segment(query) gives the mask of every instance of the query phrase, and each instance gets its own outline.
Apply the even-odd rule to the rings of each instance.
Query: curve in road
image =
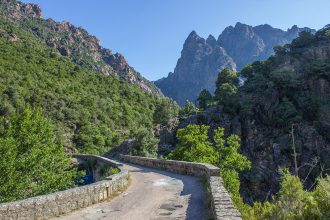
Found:
[[[92,220],[97,219],[120,220],[152,220],[175,219],[200,220],[207,218],[207,209],[205,199],[204,191],[199,178],[191,176],[186,176],[129,164],[124,164],[124,169],[129,170],[132,180],[131,186],[124,192],[112,200],[101,203],[95,204],[91,206],[53,219],[69,220],[73,219]]]

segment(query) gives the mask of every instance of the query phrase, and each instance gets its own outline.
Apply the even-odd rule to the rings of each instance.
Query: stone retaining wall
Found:
[[[182,174],[198,176],[206,175],[208,179],[208,183],[211,196],[211,202],[214,220],[237,220],[241,219],[241,215],[235,207],[228,193],[224,187],[222,180],[220,176],[220,169],[217,167],[209,164],[180,161],[166,160],[150,158],[133,156],[125,155],[120,155],[120,158],[124,161],[140,165]]]
[[[78,209],[83,208],[102,201],[109,199],[129,185],[129,178],[128,171],[121,169],[120,173],[111,176],[104,180],[88,185],[74,188],[46,195],[30,198],[23,200],[7,203],[0,203],[0,220],[33,219],[44,219],[61,215]],[[110,160],[106,158],[92,155],[74,155],[75,158],[95,159],[107,163],[112,166],[120,168],[121,164]]]

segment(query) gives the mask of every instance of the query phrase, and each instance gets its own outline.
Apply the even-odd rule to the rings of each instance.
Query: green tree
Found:
[[[317,185],[316,189],[312,192],[313,197],[314,195],[315,200],[317,203],[317,208],[318,208],[322,218],[325,219],[330,219],[330,177],[328,174],[326,177],[320,178],[317,181]]]
[[[298,114],[298,112],[294,104],[286,97],[285,96],[281,102],[280,102],[275,111],[274,118],[273,120],[276,125],[282,127],[287,127],[293,123],[295,123],[300,117]]]
[[[208,138],[208,132],[209,126],[201,125],[189,125],[185,128],[177,130],[177,138],[179,142],[176,147],[168,156],[169,159],[188,161],[195,162],[201,162],[215,164],[218,160],[218,154],[215,150],[211,143],[207,140]]]
[[[208,90],[204,89],[200,92],[200,93],[197,99],[199,103],[198,102],[199,106],[199,109],[203,109],[204,110],[208,107],[209,103],[212,99],[212,95],[211,94]]]
[[[303,31],[299,33],[299,37],[293,40],[291,44],[292,51],[293,50],[296,48],[300,48],[305,47],[311,44],[315,41],[315,37],[311,32],[307,31]]]
[[[153,119],[155,124],[165,124],[169,125],[169,124],[171,120],[172,119],[178,116],[179,108],[177,104],[173,100],[169,99],[161,99],[156,105],[156,107],[153,115]]]
[[[134,155],[139,156],[156,157],[157,155],[158,144],[159,140],[155,138],[151,130],[145,129],[146,128],[141,128],[131,134],[135,138],[132,148],[132,152],[130,152]]]
[[[317,180],[318,184],[314,191],[310,191],[304,190],[303,185],[299,177],[295,175],[291,175],[289,171],[286,169],[281,171],[282,175],[280,189],[276,196],[274,197],[272,202],[266,202],[262,204],[258,202],[254,204],[253,208],[249,213],[247,219],[278,219],[282,220],[299,219],[330,219],[330,177],[320,178]]]
[[[189,102],[191,101],[186,100],[185,104],[182,109],[180,109],[179,113],[179,117],[182,118],[188,117],[189,116],[197,112],[198,110],[194,104],[195,103]]]
[[[297,88],[300,84],[298,77],[294,70],[292,68],[284,67],[282,68],[281,68],[272,72],[271,71],[270,77],[271,81],[273,81],[276,88],[280,90],[284,90],[288,92],[293,89]]]
[[[330,39],[330,29],[329,29],[325,31],[325,36]]]
[[[2,120],[4,124],[4,128],[1,133],[0,144],[0,202],[6,202],[49,193],[65,189],[74,186],[74,181],[78,171],[71,169],[70,159],[65,153],[63,147],[55,142],[55,136],[53,132],[53,127],[50,120],[44,118],[41,109],[34,111],[29,106],[20,114],[15,114],[10,121]]]
[[[43,108],[46,116],[53,121],[57,128],[61,129],[65,135],[62,135],[66,149],[76,150],[82,153],[95,153],[100,154],[106,152],[111,146],[116,146],[118,141],[132,136],[130,132],[144,128],[151,129],[157,124],[168,123],[170,118],[177,116],[179,108],[174,101],[154,93],[150,93],[124,80],[118,79],[116,72],[109,72],[110,75],[98,74],[94,65],[98,65],[91,60],[82,59],[78,66],[66,58],[56,55],[56,50],[47,48],[38,38],[29,31],[23,29],[36,28],[49,37],[55,37],[58,33],[46,31],[45,25],[53,25],[45,21],[32,19],[23,21],[23,26],[14,24],[0,18],[0,28],[5,33],[12,30],[20,40],[14,43],[0,37],[0,73],[2,81],[0,87],[0,115],[10,119],[13,114],[28,103],[35,108]],[[64,36],[58,36],[59,41]],[[76,56],[73,60],[77,61]]]
[[[235,71],[231,71],[230,69],[226,67],[218,74],[218,77],[216,83],[216,88],[220,87],[221,85],[225,83],[229,83],[235,85],[237,85],[239,81],[238,78],[237,73]]]
[[[228,112],[234,113],[236,111],[238,104],[237,106],[238,81],[238,77],[236,72],[232,71],[227,68],[226,68],[220,72],[217,79],[216,84],[215,98],[218,102],[220,105],[224,105],[225,110]]]
[[[240,195],[240,186],[239,171],[249,170],[251,167],[251,162],[243,155],[237,152],[240,146],[240,139],[237,135],[231,134],[228,138],[224,139],[224,132],[225,132],[224,128],[217,128],[214,132],[215,147],[219,155],[219,158],[216,165],[220,168],[221,177],[223,178],[225,188],[227,189],[231,196],[238,209],[242,212],[249,208],[244,203]]]

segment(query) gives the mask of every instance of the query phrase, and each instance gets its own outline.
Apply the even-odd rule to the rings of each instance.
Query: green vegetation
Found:
[[[240,186],[239,174],[238,171],[243,171],[251,168],[251,162],[244,156],[238,153],[238,149],[240,146],[240,138],[236,135],[231,135],[227,138],[224,138],[224,129],[220,128],[216,129],[213,138],[216,144],[212,144],[209,140],[208,134],[209,126],[201,125],[189,125],[185,128],[177,130],[177,137],[179,142],[175,149],[168,155],[169,159],[179,160],[208,163],[213,164],[219,167],[221,171],[221,175],[224,181],[224,185],[232,197],[235,204],[241,212],[248,210],[248,206],[244,204],[239,192]]]
[[[189,116],[198,112],[198,108],[194,105],[195,104],[191,102],[187,100],[186,99],[185,105],[180,109],[179,113],[179,117],[181,118],[185,118]]]
[[[169,159],[209,163],[216,165],[220,168],[225,187],[230,194],[235,204],[242,214],[243,219],[249,219],[253,220],[262,219],[326,219],[330,218],[330,177],[319,178],[317,186],[314,191],[308,191],[304,190],[303,185],[299,177],[291,175],[286,169],[282,173],[281,188],[276,197],[270,202],[261,203],[257,202],[251,207],[243,202],[239,192],[240,188],[239,171],[247,170],[251,168],[251,163],[244,155],[237,153],[240,146],[240,138],[236,135],[231,135],[224,139],[224,128],[219,128],[214,131],[214,138],[215,144],[211,143],[207,134],[210,127],[203,125],[189,125],[185,128],[178,130],[177,135],[179,143],[175,149],[168,156]]]
[[[239,171],[249,170],[251,167],[251,162],[243,155],[237,152],[240,146],[240,139],[237,135],[231,134],[228,138],[224,138],[224,128],[219,128],[214,131],[214,136],[213,138],[215,142],[215,148],[219,154],[219,158],[216,164],[221,170],[221,175],[224,181],[224,185],[230,194],[234,202],[241,211],[244,207],[242,199],[240,196],[240,183],[238,170]]]
[[[176,147],[168,156],[168,158],[176,160],[180,160],[197,162],[201,162],[215,164],[218,159],[218,154],[215,149],[212,145],[208,140],[208,132],[209,126],[201,125],[202,126],[194,125],[189,125],[185,128],[177,130],[177,137],[179,141]]]
[[[161,124],[170,125],[170,120],[178,116],[179,110],[179,108],[175,101],[170,99],[164,99],[166,98],[162,99],[156,104],[156,107],[153,115],[153,119],[155,124]]]
[[[209,106],[211,99],[212,101],[212,96],[210,92],[208,90],[204,89],[200,92],[200,93],[197,99],[197,100],[199,103],[199,109],[204,110]]]
[[[267,116],[262,119],[264,124],[276,125],[278,128],[289,129],[292,123],[302,122],[302,120],[311,121],[318,121],[322,123],[329,123],[329,111],[324,111],[329,105],[330,101],[328,96],[317,93],[315,89],[310,88],[318,85],[311,85],[310,82],[318,83],[322,80],[329,80],[329,72],[330,68],[328,60],[318,60],[312,59],[302,62],[297,55],[307,50],[308,47],[315,44],[319,41],[329,41],[326,35],[328,29],[324,29],[313,35],[307,32],[301,32],[299,37],[292,42],[292,44],[281,47],[276,47],[276,55],[265,61],[259,61],[245,67],[239,74],[246,79],[244,85],[239,88],[238,95],[240,98],[238,99],[240,114],[244,117],[250,117],[256,110]],[[271,111],[265,106],[270,104],[270,100],[274,100],[274,98],[278,98],[278,103]],[[298,68],[290,65],[282,65],[280,64],[288,61],[293,62],[298,62],[302,68]],[[320,133],[326,133],[321,130]]]
[[[224,110],[231,114],[238,112],[242,120],[256,120],[258,124],[282,132],[289,133],[292,124],[306,123],[315,124],[318,131],[325,139],[329,140],[329,130],[327,126],[330,122],[330,115],[329,110],[330,102],[328,94],[321,89],[324,83],[328,85],[330,69],[329,61],[324,59],[314,60],[308,55],[310,47],[315,50],[319,44],[323,46],[329,43],[329,28],[319,31],[314,35],[304,32],[289,45],[276,47],[274,56],[265,61],[259,61],[246,66],[238,75],[245,80],[244,85],[238,87],[238,79],[236,73],[226,69],[219,73],[214,100],[224,106]],[[249,169],[252,164],[238,153],[239,143],[236,137],[230,135],[225,141],[223,137],[223,129],[216,129],[214,133],[215,148],[219,155],[219,161],[216,165],[220,167],[225,186],[230,193],[237,208],[241,211],[243,219],[330,219],[330,176],[319,177],[314,188],[306,189],[303,181],[297,176],[291,175],[287,170],[283,170],[279,193],[271,199],[263,203],[257,202],[251,207],[243,202],[239,193],[240,182],[238,176],[238,171]],[[236,167],[227,171],[226,167]],[[327,160],[320,163],[328,164]]]
[[[21,110],[28,103],[35,108],[39,107],[43,109],[46,115],[53,120],[56,125],[57,140],[64,139],[65,147],[72,151],[77,150],[84,153],[98,154],[106,151],[113,146],[121,142],[124,138],[131,137],[141,128],[151,129],[158,123],[166,123],[172,117],[177,115],[178,107],[172,100],[145,92],[136,86],[120,80],[113,76],[105,76],[76,65],[66,58],[58,55],[56,51],[45,48],[41,42],[31,34],[10,23],[0,21],[0,28],[6,32],[11,32],[17,35],[18,41],[9,43],[6,39],[0,38],[0,72],[1,76],[0,95],[0,115],[10,119],[15,112]]]
[[[208,90],[204,89],[202,90],[197,98],[198,104],[200,110],[205,110],[210,107],[218,104],[224,106],[225,112],[233,114],[237,113],[238,105],[238,94],[239,90],[238,87],[239,79],[237,74],[235,71],[231,71],[228,67],[219,72],[218,77],[216,83],[216,88],[214,97]],[[180,112],[179,115],[183,118],[197,112],[196,108],[192,102],[186,101],[186,102],[183,108]]]
[[[282,173],[281,187],[280,190],[272,202],[268,202],[262,203],[256,202],[249,212],[244,215],[245,219],[277,219],[281,220],[306,219],[330,219],[330,179],[329,175],[324,178],[319,178],[317,186],[313,191],[308,191],[304,190],[303,185],[299,177],[291,175],[286,169]]]
[[[223,105],[226,112],[232,113],[236,113],[237,107],[237,102],[238,84],[239,80],[236,72],[232,71],[228,68],[224,68],[218,75],[218,78],[216,82],[216,88],[215,95],[214,99],[219,103],[217,104]]]
[[[149,157],[155,157],[157,156],[157,152],[158,144],[159,140],[155,138],[151,130],[148,130],[144,128],[140,128],[132,134],[135,139],[135,141],[132,147],[132,154],[135,155]]]
[[[50,120],[45,118],[41,110],[32,111],[31,107],[28,106],[19,114],[14,113],[10,120],[2,118],[1,122],[0,155],[0,202],[6,202],[49,193],[66,189],[74,186],[74,182],[77,175],[77,170],[70,167],[70,159],[65,153],[62,145],[56,143],[53,126]]]

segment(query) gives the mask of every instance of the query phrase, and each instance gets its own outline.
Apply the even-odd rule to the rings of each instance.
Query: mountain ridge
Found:
[[[29,31],[37,37],[48,47],[57,50],[62,56],[67,57],[74,63],[105,75],[114,75],[121,79],[122,79],[138,86],[145,91],[157,94],[162,95],[159,89],[151,82],[146,79],[132,67],[128,63],[123,55],[119,53],[112,54],[112,51],[101,46],[98,38],[90,34],[84,29],[81,27],[77,27],[66,21],[57,22],[50,18],[44,20],[42,11],[39,5],[30,3],[26,4],[15,0],[3,0],[0,5],[0,17],[15,23],[25,30]]]
[[[302,31],[310,31],[314,33],[316,31],[307,27],[301,28],[295,25],[285,31],[277,28],[273,28],[271,25],[267,24],[252,26],[237,22],[235,26],[229,26],[223,30],[217,39],[210,34],[206,40],[198,35],[196,31],[192,31],[186,39],[181,52],[181,56],[178,60],[173,73],[154,82],[161,90],[166,95],[178,102],[182,106],[186,100],[195,102],[198,95],[202,89],[206,89],[212,92],[215,90],[214,83],[218,75],[218,72],[227,67],[233,70],[240,70],[247,64],[260,60],[264,60],[274,54],[273,47],[279,45],[289,44]],[[187,42],[193,43],[195,38],[195,45],[186,46]],[[210,55],[215,50],[221,50],[218,52]]]

